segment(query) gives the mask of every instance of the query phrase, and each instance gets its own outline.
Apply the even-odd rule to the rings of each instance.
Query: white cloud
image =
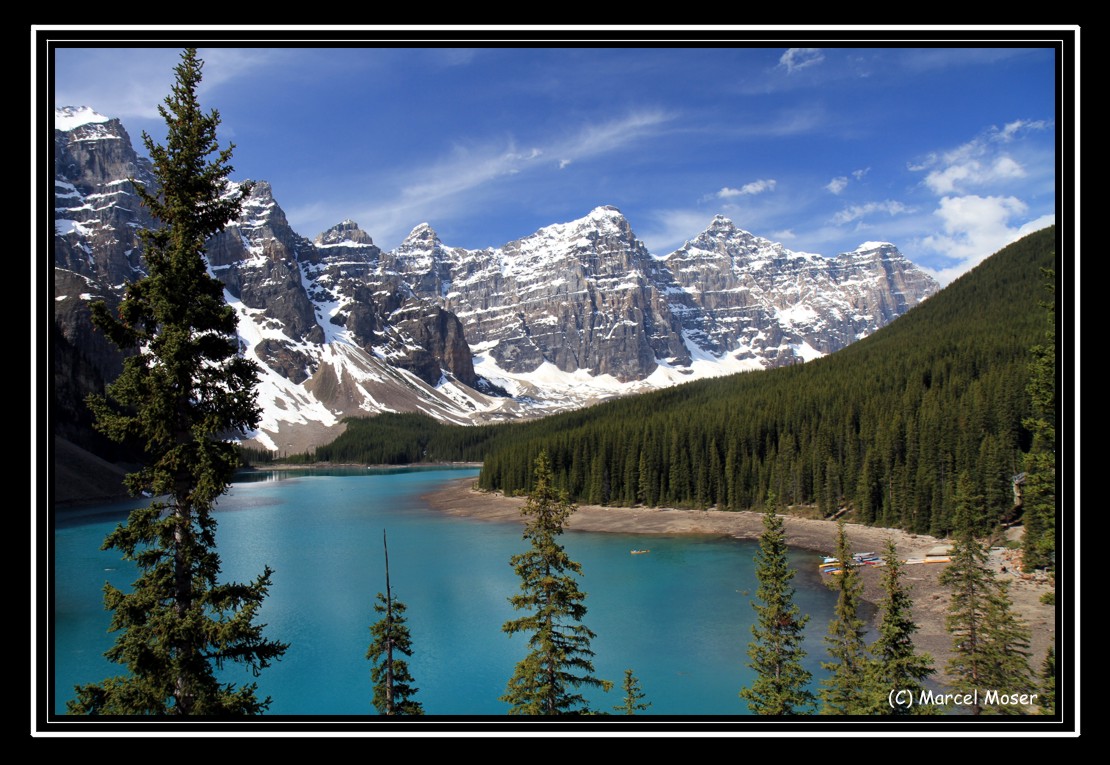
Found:
[[[933,214],[940,219],[944,233],[926,237],[922,241],[922,245],[956,261],[954,265],[936,272],[937,279],[945,284],[973,267],[1003,247],[1023,236],[1053,223],[1054,215],[1041,216],[1034,220],[1012,225],[1012,220],[1028,212],[1027,204],[1012,196],[989,196],[968,195],[964,196],[945,196]]]
[[[572,164],[572,160],[563,158],[559,160],[558,167],[560,170],[565,168],[571,164]]]
[[[995,140],[1003,142],[1008,142],[1014,138],[1020,131],[1027,130],[1043,130],[1049,127],[1049,123],[1043,120],[1020,120],[1020,119],[1006,124],[1001,130],[997,130],[994,135]]]
[[[895,200],[888,200],[881,202],[871,202],[860,205],[853,205],[839,212],[833,217],[833,221],[838,224],[843,224],[866,217],[875,213],[884,213],[891,216],[912,213],[913,209]]]
[[[1002,128],[992,127],[973,139],[950,150],[929,154],[919,162],[909,164],[908,169],[915,172],[928,171],[923,183],[938,196],[957,194],[990,186],[1026,176],[1026,169],[1013,155],[1002,152],[1001,146],[1015,141],[1021,133],[1033,130],[1046,130],[1051,125],[1043,120],[1034,121],[1016,120],[1006,124]]]
[[[927,187],[938,195],[950,194],[973,187],[981,187],[1009,179],[1024,177],[1026,173],[1021,165],[1009,156],[1000,156],[986,162],[975,159],[958,160],[941,169],[928,173],[924,181]]]
[[[819,63],[824,60],[824,56],[820,49],[816,48],[791,48],[782,54],[779,61],[779,65],[785,68],[790,73]]]
[[[1017,178],[1026,176],[1024,168],[1009,156],[1001,156],[995,160],[991,171],[994,178]]]
[[[721,199],[726,199],[739,196],[760,194],[766,191],[773,191],[777,182],[773,179],[760,179],[746,184],[739,189],[724,187],[717,192],[714,196]]]
[[[839,176],[834,178],[825,186],[826,190],[834,194],[839,194],[846,188],[849,183],[849,178],[846,176]],[[866,168],[853,170],[850,174],[856,181],[861,181],[867,174],[870,170],[870,167]]]
[[[767,191],[774,191],[777,182],[773,179],[760,179],[746,184],[741,188],[741,192],[745,194],[758,194]]]

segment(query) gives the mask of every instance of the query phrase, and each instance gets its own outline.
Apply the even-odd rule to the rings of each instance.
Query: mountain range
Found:
[[[225,285],[225,297],[238,313],[242,352],[260,363],[263,419],[252,439],[254,446],[293,453],[329,441],[342,431],[343,417],[391,411],[418,411],[451,423],[482,423],[537,416],[700,378],[799,363],[837,351],[887,324],[936,292],[940,285],[887,242],[868,242],[834,257],[796,252],[739,228],[721,215],[670,255],[651,254],[616,207],[599,206],[578,220],[550,225],[516,241],[476,250],[450,246],[426,223],[418,224],[397,248],[384,252],[354,221],[344,220],[310,240],[292,229],[268,182],[257,181],[238,219],[207,242],[208,268]],[[155,225],[134,193],[133,182],[155,187],[149,162],[137,153],[123,124],[84,107],[57,109],[54,136],[55,211],[53,343],[55,434],[82,444],[90,443],[83,394],[102,387],[120,371],[120,353],[91,327],[90,301],[118,302],[125,284],[144,273],[138,231]]]

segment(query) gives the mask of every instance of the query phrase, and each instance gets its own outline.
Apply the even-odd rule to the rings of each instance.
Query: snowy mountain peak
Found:
[[[616,206],[610,205],[602,205],[595,208],[589,213],[588,218],[598,218],[607,219],[616,217],[617,218],[622,218],[624,217],[621,211]]]
[[[373,241],[369,234],[362,230],[355,221],[347,219],[318,235],[314,241],[317,247],[347,246],[373,246]]]
[[[761,255],[776,245],[768,240],[763,239],[735,226],[731,220],[721,215],[716,215],[704,231],[693,239],[686,241],[682,247],[664,258],[666,260],[697,258],[708,258],[713,259],[726,256],[732,259],[740,258],[741,260]]]
[[[519,245],[522,251],[529,252],[543,250],[551,254],[556,250],[575,248],[583,237],[614,236],[631,242],[636,241],[629,223],[618,208],[608,205],[595,207],[584,217],[564,223],[551,224],[530,235],[513,243]]]
[[[66,106],[55,109],[55,129],[68,132],[82,125],[93,123],[101,123],[110,121],[110,118],[100,114],[86,106]]]
[[[402,243],[401,248],[416,246],[433,246],[442,244],[436,232],[426,221],[415,226]]]
[[[881,241],[870,241],[859,244],[855,250],[855,252],[867,252],[876,250],[891,249],[897,249],[895,245],[889,242]]]
[[[596,226],[603,230],[610,227],[620,229],[631,228],[623,214],[617,207],[609,205],[604,205],[595,208],[584,218],[575,223],[579,223]]]

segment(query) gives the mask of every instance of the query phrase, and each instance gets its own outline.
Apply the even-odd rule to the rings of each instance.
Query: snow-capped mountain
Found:
[[[706,230],[664,259],[682,291],[674,306],[690,339],[712,354],[730,353],[739,358],[757,359],[774,364],[829,354],[885,325],[938,289],[934,280],[906,260],[892,243],[869,242],[831,259],[815,254],[792,252],[780,245],[737,228],[727,218],[717,215]]]
[[[720,216],[678,250],[662,258],[649,252],[618,209],[602,205],[578,220],[551,225],[517,241],[477,251],[447,246],[426,222],[417,226],[397,249],[384,253],[356,223],[347,219],[310,240],[292,230],[268,183],[255,182],[239,219],[208,242],[209,270],[225,284],[225,297],[239,314],[241,346],[263,369],[259,397],[265,417],[253,441],[272,450],[299,451],[336,437],[344,416],[389,411],[419,411],[449,422],[469,423],[533,416],[692,379],[807,360],[836,350],[891,321],[938,289],[937,284],[887,243],[868,243],[834,258],[795,252],[742,230]],[[106,380],[118,372],[119,356],[88,324],[89,300],[117,301],[125,283],[143,271],[137,231],[154,223],[140,206],[129,179],[152,186],[149,163],[137,156],[121,123],[83,108],[58,110],[55,123],[55,323],[68,345]]]

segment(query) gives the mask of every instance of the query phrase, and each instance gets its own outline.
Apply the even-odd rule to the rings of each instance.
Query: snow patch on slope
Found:
[[[86,124],[108,122],[110,118],[100,114],[85,106],[68,106],[55,109],[55,129],[67,132]]]

